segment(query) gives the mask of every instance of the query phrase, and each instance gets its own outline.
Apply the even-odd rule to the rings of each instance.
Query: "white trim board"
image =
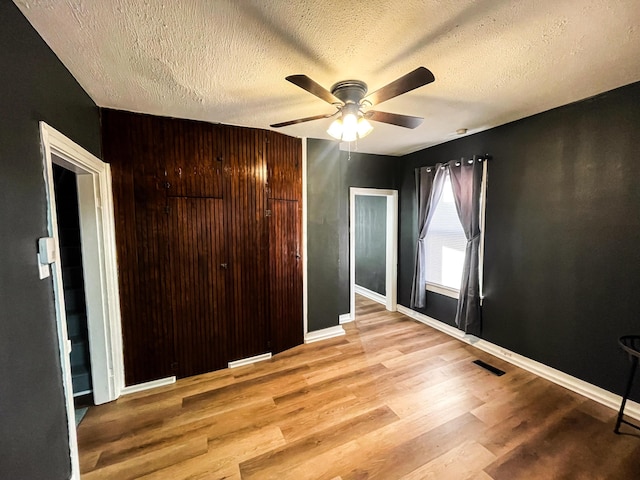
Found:
[[[269,352],[267,353],[258,355],[237,360],[236,361],[228,362],[228,368],[235,368],[271,359],[273,353]]]
[[[304,341],[306,345],[307,344],[332,338],[344,335],[346,333],[344,329],[341,325],[331,327],[315,331],[309,332],[305,335]]]
[[[47,188],[50,237],[54,237],[59,259],[59,250],[52,167],[54,163],[76,173],[77,181],[83,268],[87,309],[87,320],[94,402],[100,404],[115,400],[124,386],[124,365],[116,255],[115,226],[110,166],[87,151],[44,122],[40,122],[41,138],[43,147],[45,183]],[[66,339],[66,315],[61,311],[58,315],[58,322],[64,326],[63,339]],[[64,298],[61,291],[60,305],[64,310]]]
[[[350,312],[345,314],[341,314],[339,317],[339,323],[340,325],[352,322],[354,321],[354,319]]]
[[[622,397],[606,390],[553,368],[482,339],[465,333],[458,329],[401,305],[398,305],[398,312],[471,345],[483,351],[539,376],[567,389],[584,396],[616,411],[620,408]],[[625,415],[640,421],[640,403],[628,400],[625,409]]]
[[[303,338],[307,336],[308,330],[308,249],[307,234],[308,228],[307,223],[308,213],[308,193],[307,174],[308,168],[307,164],[308,160],[307,145],[308,139],[304,136],[301,140],[302,144],[302,273],[303,317]]]
[[[165,378],[128,386],[121,389],[121,394],[126,395],[134,393],[152,389],[173,384],[176,382],[176,376]]]
[[[110,166],[81,147],[47,124],[39,121],[43,163],[43,177],[47,200],[47,218],[48,236],[53,239],[54,259],[60,259],[60,253],[53,174],[53,163],[57,164],[77,174],[79,213],[90,353],[94,403],[99,404],[114,400],[119,396],[124,385],[124,369],[116,257],[114,218]],[[58,346],[61,363],[62,383],[66,405],[71,469],[71,478],[75,479],[80,477],[79,459],[74,411],[70,358],[71,344],[68,338],[62,275],[60,261],[54,260],[51,264]]]
[[[459,296],[459,291],[448,287],[431,283],[426,283],[426,290],[440,294],[458,300]]]
[[[349,187],[349,266],[350,274],[349,278],[350,294],[350,315],[355,319],[355,196],[381,196],[386,197],[386,241],[385,264],[386,279],[385,292],[385,306],[388,311],[396,311],[397,307],[397,260],[398,220],[398,191],[382,189]]]
[[[354,285],[354,292],[367,298],[378,303],[386,306],[386,296],[368,289],[359,285]]]

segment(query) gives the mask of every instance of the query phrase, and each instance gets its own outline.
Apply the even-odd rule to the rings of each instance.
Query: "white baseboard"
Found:
[[[342,326],[338,325],[338,326],[331,327],[320,330],[309,332],[305,335],[305,339],[304,340],[305,344],[312,343],[323,340],[344,335],[345,335],[345,331]]]
[[[399,312],[417,321],[432,327],[479,349],[561,386],[617,411],[620,407],[622,397],[606,390],[553,368],[487,341],[465,333],[456,328],[401,305],[397,305]],[[640,403],[628,400],[625,409],[625,415],[640,421]]]
[[[341,314],[339,317],[339,324],[343,324],[351,322],[355,319],[353,317],[350,312],[346,314]]]
[[[462,340],[465,335],[463,331],[421,313],[401,305],[397,305],[397,311],[421,323],[423,323],[451,336]]]
[[[242,366],[251,364],[270,359],[272,358],[272,352],[267,353],[263,354],[234,361],[228,363],[228,368],[236,368]]]
[[[358,285],[354,285],[354,292],[372,300],[383,305],[386,305],[386,296],[370,290],[364,287]]]
[[[121,391],[121,395],[125,395],[147,390],[163,386],[174,384],[176,381],[176,376],[165,378],[139,384],[124,387]]]

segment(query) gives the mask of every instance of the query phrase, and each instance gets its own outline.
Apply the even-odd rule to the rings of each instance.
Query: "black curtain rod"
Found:
[[[443,167],[452,163],[456,166],[460,166],[464,162],[470,164],[476,161],[480,162],[490,160],[491,156],[488,154],[484,154],[482,155],[474,155],[469,159],[462,157],[458,160],[451,160],[442,164],[442,169]],[[432,166],[428,166],[426,167],[429,172],[437,166],[434,165]],[[417,167],[420,168],[426,168],[424,167]]]

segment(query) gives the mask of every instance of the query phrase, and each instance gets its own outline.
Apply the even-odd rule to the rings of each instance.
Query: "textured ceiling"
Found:
[[[269,124],[334,111],[333,107],[284,80],[287,75],[304,73],[328,89],[337,81],[354,78],[366,81],[371,92],[421,65],[431,69],[437,81],[382,104],[379,110],[425,117],[424,124],[413,130],[373,122],[375,130],[356,146],[361,152],[400,155],[455,138],[457,129],[466,128],[470,134],[640,80],[640,0],[349,0],[14,0],[20,9],[98,106],[154,114],[269,129]],[[331,120],[320,120],[279,129],[285,134],[329,139],[326,130]]]

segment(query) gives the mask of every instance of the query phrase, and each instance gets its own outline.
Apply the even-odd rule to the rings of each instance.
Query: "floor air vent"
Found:
[[[495,367],[480,360],[476,360],[472,362],[481,367],[498,376],[501,376],[505,374],[505,372]]]

